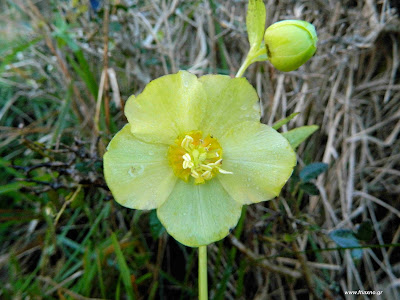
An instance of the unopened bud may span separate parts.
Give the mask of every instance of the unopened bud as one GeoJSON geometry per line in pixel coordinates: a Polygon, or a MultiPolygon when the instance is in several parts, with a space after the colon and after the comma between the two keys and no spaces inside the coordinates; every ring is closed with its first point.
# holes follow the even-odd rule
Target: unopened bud
{"type": "Polygon", "coordinates": [[[287,72],[297,69],[313,56],[316,50],[317,40],[318,42],[317,34],[313,25],[305,21],[295,20],[287,20],[278,22],[277,22],[268,27],[264,36],[268,58],[269,60],[276,69],[287,72]]]}

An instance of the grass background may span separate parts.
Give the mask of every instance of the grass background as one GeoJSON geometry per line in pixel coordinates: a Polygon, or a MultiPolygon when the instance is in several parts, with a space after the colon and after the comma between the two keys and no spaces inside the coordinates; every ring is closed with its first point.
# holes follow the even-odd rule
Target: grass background
{"type": "MultiPolygon", "coordinates": [[[[1,0],[0,8],[0,299],[195,299],[197,295],[197,251],[181,245],[168,236],[158,221],[154,212],[129,210],[114,202],[102,176],[102,155],[109,140],[124,125],[123,105],[130,94],[138,94],[151,79],[183,69],[197,74],[216,73],[234,75],[248,50],[245,22],[247,1],[206,0],[202,1],[155,0],[151,1],[119,0],[109,1],[1,0]]],[[[256,88],[261,100],[263,123],[270,124],[295,112],[302,112],[281,131],[304,125],[318,124],[321,128],[299,147],[298,164],[294,175],[278,199],[246,207],[238,226],[227,238],[208,247],[209,289],[210,299],[374,299],[370,296],[344,296],[345,290],[367,290],[384,291],[379,299],[400,299],[400,187],[400,113],[399,48],[400,26],[398,0],[354,0],[274,1],[265,1],[267,9],[267,25],[282,19],[303,19],[315,24],[319,37],[318,51],[312,59],[298,70],[288,73],[278,72],[266,62],[252,65],[245,75],[256,88]],[[298,181],[298,173],[313,162],[324,162],[330,167],[306,187],[298,181]],[[354,249],[338,249],[342,245],[362,247],[361,259],[356,259],[354,249]],[[330,232],[344,233],[344,244],[329,237],[330,232]]]]}

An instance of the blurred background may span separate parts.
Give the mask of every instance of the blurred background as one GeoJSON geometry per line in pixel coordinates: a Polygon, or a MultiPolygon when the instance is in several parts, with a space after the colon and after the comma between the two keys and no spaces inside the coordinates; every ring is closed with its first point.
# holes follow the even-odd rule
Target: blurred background
{"type": "MultiPolygon", "coordinates": [[[[245,21],[247,1],[202,0],[198,1],[160,0],[0,0],[0,299],[197,299],[197,250],[183,246],[167,235],[153,211],[137,211],[122,207],[115,202],[104,181],[102,167],[102,156],[110,139],[126,122],[123,112],[124,103],[130,95],[140,93],[150,80],[183,69],[198,75],[216,73],[234,76],[248,50],[245,21]]],[[[281,130],[317,123],[321,128],[299,147],[298,166],[279,198],[245,208],[239,224],[226,239],[208,246],[209,299],[376,299],[365,295],[345,295],[345,291],[382,291],[381,299],[400,299],[400,145],[399,2],[395,0],[312,0],[270,0],[265,2],[267,9],[267,26],[279,20],[301,19],[314,23],[319,37],[318,50],[314,57],[298,70],[287,73],[279,72],[266,62],[253,64],[245,74],[260,96],[263,123],[270,124],[295,112],[301,113],[281,130]]]]}

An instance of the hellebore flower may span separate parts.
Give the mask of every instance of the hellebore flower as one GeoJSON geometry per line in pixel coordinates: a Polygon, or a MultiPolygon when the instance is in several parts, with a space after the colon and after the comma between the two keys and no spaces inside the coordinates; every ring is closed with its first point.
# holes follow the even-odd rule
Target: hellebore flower
{"type": "Polygon", "coordinates": [[[268,27],[265,32],[264,39],[266,47],[268,59],[276,69],[287,72],[297,69],[313,56],[316,51],[318,38],[314,26],[306,21],[296,20],[288,20],[277,22],[268,27]]]}
{"type": "Polygon", "coordinates": [[[187,71],[181,71],[176,74],[163,76],[149,83],[141,94],[129,98],[124,110],[129,123],[112,139],[104,156],[104,171],[106,181],[116,201],[123,206],[138,209],[157,209],[158,217],[170,235],[183,244],[193,247],[206,245],[224,238],[237,223],[241,213],[242,205],[268,200],[276,197],[290,176],[296,163],[295,154],[287,140],[280,134],[270,127],[260,123],[260,114],[256,90],[243,78],[233,78],[221,75],[208,75],[198,78],[187,71]]]}

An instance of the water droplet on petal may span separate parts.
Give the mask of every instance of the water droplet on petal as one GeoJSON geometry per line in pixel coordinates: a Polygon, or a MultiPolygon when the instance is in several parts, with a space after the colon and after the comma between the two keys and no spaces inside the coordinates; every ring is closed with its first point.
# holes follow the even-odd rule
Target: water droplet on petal
{"type": "Polygon", "coordinates": [[[142,174],[144,170],[144,166],[143,165],[140,165],[136,166],[131,166],[128,170],[128,174],[132,177],[136,177],[142,174]]]}
{"type": "Polygon", "coordinates": [[[128,174],[132,177],[135,177],[135,173],[136,169],[134,167],[130,167],[128,170],[128,174]]]}
{"type": "Polygon", "coordinates": [[[142,174],[144,170],[144,166],[142,165],[141,165],[137,167],[137,175],[138,175],[142,174]]]}

